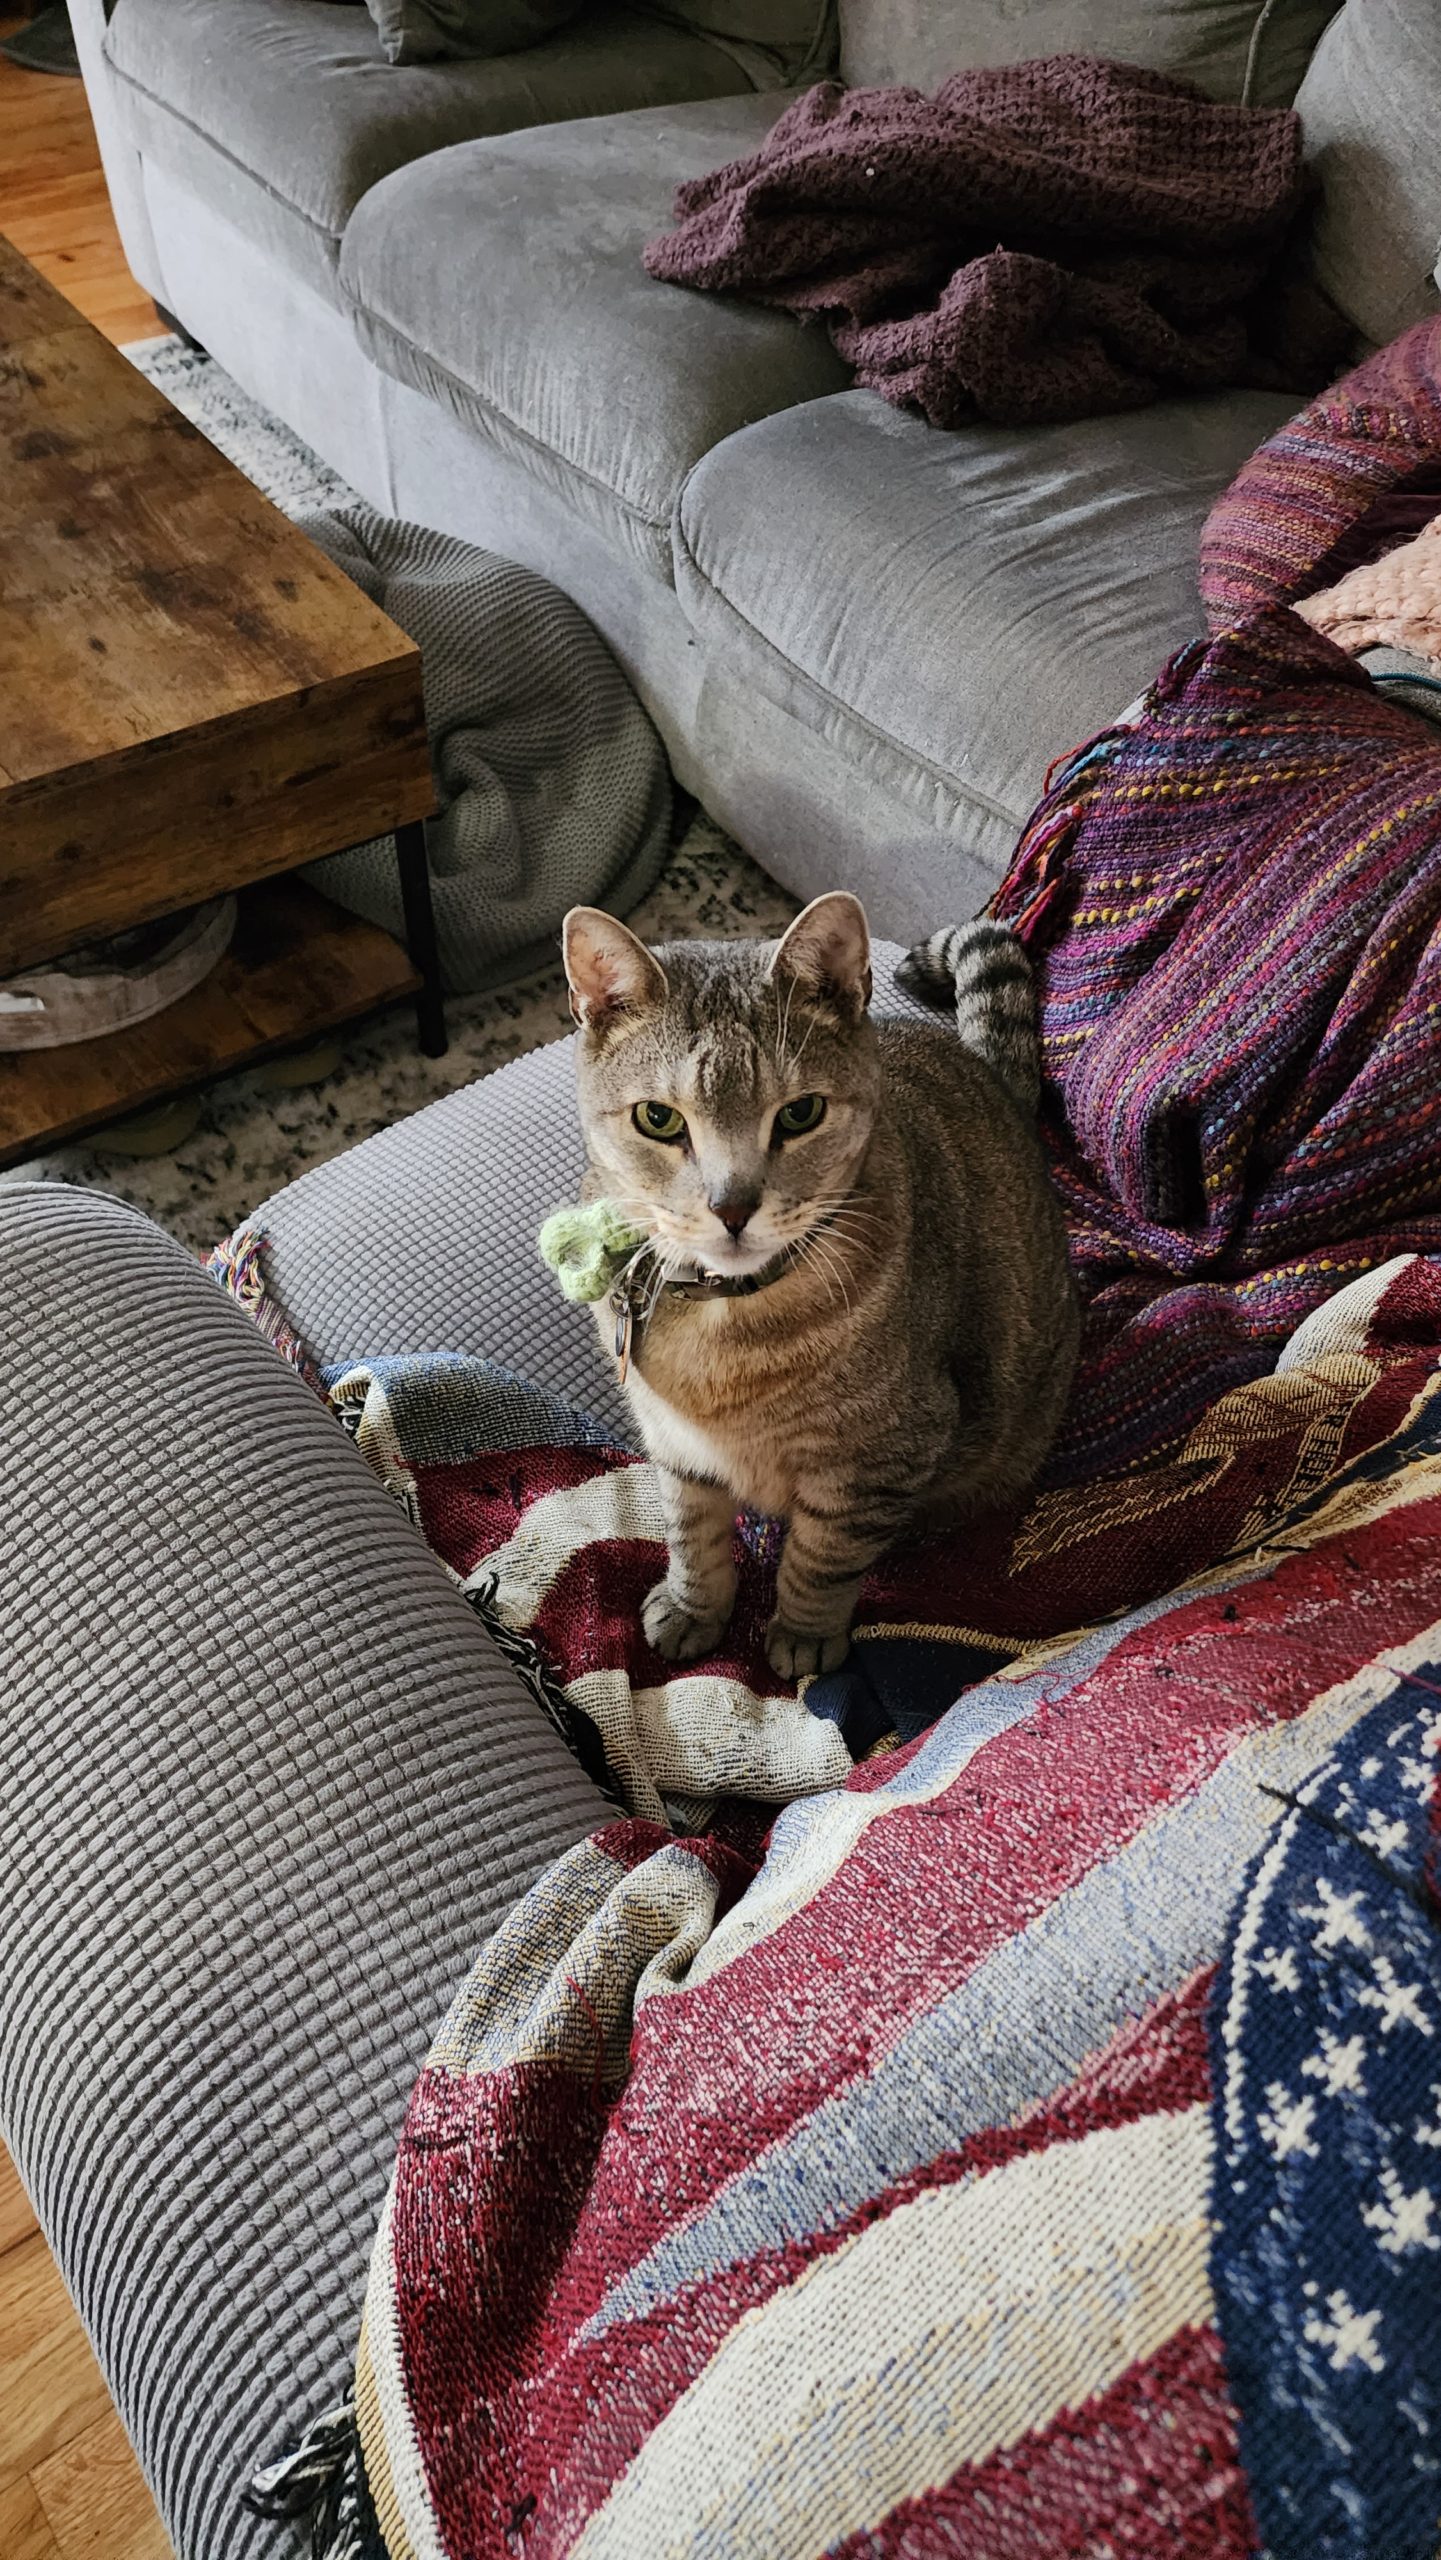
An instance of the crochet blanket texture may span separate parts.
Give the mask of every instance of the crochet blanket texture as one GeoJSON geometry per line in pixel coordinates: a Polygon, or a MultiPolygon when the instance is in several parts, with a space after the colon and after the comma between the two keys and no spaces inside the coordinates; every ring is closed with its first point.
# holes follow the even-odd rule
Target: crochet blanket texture
{"type": "Polygon", "coordinates": [[[908,88],[849,91],[825,81],[787,108],[756,153],[679,188],[675,230],[648,243],[644,263],[656,279],[749,297],[821,319],[862,385],[946,428],[977,418],[1031,424],[1131,408],[1168,393],[1197,392],[1244,377],[1248,363],[1247,307],[1275,263],[1304,195],[1299,122],[1292,112],[1220,105],[1161,73],[1076,55],[956,73],[930,98],[908,88]]]}

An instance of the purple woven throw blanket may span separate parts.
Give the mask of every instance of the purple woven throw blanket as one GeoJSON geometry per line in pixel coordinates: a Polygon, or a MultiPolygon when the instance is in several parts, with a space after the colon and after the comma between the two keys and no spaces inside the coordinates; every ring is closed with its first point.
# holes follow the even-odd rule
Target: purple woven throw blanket
{"type": "Polygon", "coordinates": [[[1225,629],[1268,605],[1293,601],[1333,583],[1350,569],[1413,536],[1441,510],[1441,320],[1427,319],[1375,354],[1291,418],[1248,460],[1208,517],[1200,545],[1200,584],[1211,628],[1225,629]]]}
{"type": "Polygon", "coordinates": [[[1343,1275],[1413,1246],[1441,1251],[1441,731],[1386,700],[1356,664],[1284,609],[1271,609],[1240,630],[1185,648],[1163,672],[1134,731],[1113,733],[1068,762],[1027,830],[995,910],[1018,921],[1044,976],[1044,1053],[1058,1111],[1049,1135],[1086,1295],[1150,1274],[1153,1290],[1175,1279],[1223,1281],[1273,1299],[1275,1324],[1288,1326],[1343,1275]]]}
{"type": "Polygon", "coordinates": [[[1186,84],[1130,65],[1065,56],[955,74],[930,98],[909,88],[850,91],[828,81],[789,107],[754,156],[682,186],[676,198],[677,229],[647,245],[645,265],[660,280],[746,296],[822,318],[860,382],[944,428],[972,421],[1039,422],[1131,408],[1169,392],[1206,390],[1248,371],[1246,308],[1275,260],[1303,194],[1300,129],[1294,113],[1215,104],[1186,84]]]}

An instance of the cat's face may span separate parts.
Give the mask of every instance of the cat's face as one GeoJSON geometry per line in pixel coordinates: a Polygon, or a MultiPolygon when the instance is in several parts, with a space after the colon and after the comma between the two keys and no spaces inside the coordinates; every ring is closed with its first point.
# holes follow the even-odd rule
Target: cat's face
{"type": "Polygon", "coordinates": [[[576,909],[566,918],[565,949],[573,1012],[581,1025],[577,1081],[589,1155],[619,1207],[677,1257],[733,1278],[761,1270],[782,1249],[817,1234],[845,1200],[870,1140],[881,1086],[877,1044],[865,1010],[871,991],[865,915],[854,897],[835,892],[806,909],[779,944],[681,944],[652,955],[624,926],[592,909],[576,909]]]}

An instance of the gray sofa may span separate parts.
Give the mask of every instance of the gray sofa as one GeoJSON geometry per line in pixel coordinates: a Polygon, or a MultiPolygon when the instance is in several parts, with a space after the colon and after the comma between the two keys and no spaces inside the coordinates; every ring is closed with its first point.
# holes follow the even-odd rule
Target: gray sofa
{"type": "MultiPolygon", "coordinates": [[[[634,673],[684,774],[797,890],[848,879],[902,927],[974,901],[997,871],[1046,758],[1121,704],[1194,621],[1194,531],[1209,496],[1284,405],[1249,395],[1032,437],[938,436],[845,389],[825,349],[781,319],[647,287],[634,261],[676,178],[760,131],[810,41],[803,11],[696,0],[726,40],[614,10],[523,63],[411,76],[380,66],[361,13],[306,0],[117,0],[74,3],[113,190],[138,275],[373,499],[528,558],[580,596],[634,673]],[[788,64],[756,44],[790,16],[788,64]],[[418,344],[465,319],[469,349],[418,344]]],[[[294,2417],[344,2388],[372,2233],[408,2085],[453,1985],[520,1890],[606,1809],[402,1515],[304,1385],[175,1243],[116,1202],[56,1186],[0,1190],[0,1363],[7,1417],[0,1667],[0,2121],[184,2560],[249,2560],[299,2549],[299,2537],[244,2512],[240,2486],[294,2417]]],[[[444,1348],[488,1353],[615,1418],[588,1321],[562,1304],[534,1257],[535,1228],[577,1175],[570,1050],[542,1050],[307,1176],[261,1209],[280,1303],[320,1357],[444,1348]]],[[[1308,75],[1308,121],[1329,191],[1316,256],[1360,328],[1379,338],[1430,301],[1441,36],[1432,0],[1348,0],[1308,75]]],[[[1109,44],[1210,75],[1285,93],[1326,10],[1231,0],[931,7],[846,8],[845,67],[864,77],[1055,46],[1104,20],[1109,44]]]]}
{"type": "Polygon", "coordinates": [[[939,433],[854,389],[824,334],[781,314],[652,283],[639,265],[642,242],[666,224],[676,181],[755,147],[792,85],[834,58],[848,79],[932,82],[950,68],[1064,49],[1100,50],[1192,75],[1217,97],[1298,101],[1323,193],[1312,253],[1318,278],[1362,340],[1378,341],[1437,306],[1431,277],[1441,236],[1441,18],[1432,1],[1248,0],[841,0],[836,26],[820,0],[673,0],[663,15],[598,0],[559,37],[501,62],[386,65],[366,11],[317,0],[71,0],[113,198],[135,274],[219,360],[378,505],[524,560],[575,595],[617,651],[662,731],[678,775],[798,895],[844,880],[866,896],[878,928],[904,938],[988,896],[1051,758],[1100,726],[1196,625],[1195,536],[1212,498],[1290,404],[1249,390],[1048,430],[939,433]]]}

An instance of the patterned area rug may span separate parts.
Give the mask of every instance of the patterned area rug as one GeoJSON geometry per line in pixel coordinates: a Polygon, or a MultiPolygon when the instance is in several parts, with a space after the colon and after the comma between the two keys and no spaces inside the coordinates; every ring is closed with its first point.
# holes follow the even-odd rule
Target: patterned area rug
{"type": "MultiPolygon", "coordinates": [[[[342,1064],[316,1085],[279,1090],[263,1068],[228,1077],[206,1088],[199,1126],[172,1152],[144,1162],[116,1158],[82,1147],[61,1149],[0,1174],[0,1184],[45,1178],[99,1187],[144,1210],[194,1250],[204,1252],[272,1191],[309,1168],[523,1052],[567,1033],[571,1026],[560,965],[487,995],[448,1002],[451,1047],[445,1059],[427,1060],[418,1053],[409,1006],[341,1032],[342,1064]]],[[[211,359],[166,337],[126,350],[141,369],[273,501],[291,514],[354,501],[348,486],[278,420],[255,404],[211,359]]],[[[704,814],[696,814],[656,887],[632,916],[635,929],[650,939],[777,933],[795,911],[795,903],[704,814]]]]}

